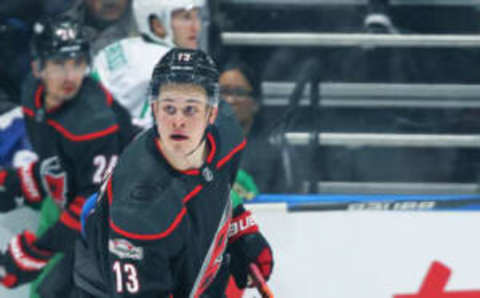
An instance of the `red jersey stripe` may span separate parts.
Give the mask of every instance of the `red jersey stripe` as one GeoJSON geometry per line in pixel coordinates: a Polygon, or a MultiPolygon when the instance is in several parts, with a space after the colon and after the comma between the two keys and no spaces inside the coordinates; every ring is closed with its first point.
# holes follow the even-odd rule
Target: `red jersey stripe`
{"type": "MultiPolygon", "coordinates": [[[[166,237],[172,233],[177,227],[180,223],[186,213],[186,209],[187,208],[183,207],[170,226],[163,232],[155,234],[141,234],[131,233],[121,229],[120,227],[116,226],[114,222],[110,218],[110,226],[115,232],[128,238],[139,240],[157,240],[166,237]]],[[[182,200],[183,204],[187,202],[200,192],[203,188],[203,185],[197,185],[192,191],[185,196],[182,200]]],[[[111,187],[111,180],[110,180],[107,187],[107,192],[110,205],[113,198],[111,187]]]]}
{"type": "Polygon", "coordinates": [[[30,109],[26,107],[22,107],[22,109],[24,113],[25,114],[30,117],[34,117],[34,114],[33,110],[30,109]]]}
{"type": "Polygon", "coordinates": [[[155,234],[144,234],[146,235],[141,234],[131,233],[123,230],[115,225],[111,219],[110,220],[110,227],[117,233],[131,239],[140,240],[156,240],[164,238],[171,234],[176,228],[180,223],[186,213],[186,209],[184,206],[173,222],[168,229],[161,233],[155,234]]]}
{"type": "Polygon", "coordinates": [[[246,145],[246,139],[244,139],[240,144],[235,147],[232,151],[218,162],[216,166],[217,169],[221,168],[224,164],[230,160],[236,153],[243,149],[246,145]]]}
{"type": "Polygon", "coordinates": [[[113,125],[106,129],[101,131],[96,132],[83,135],[75,135],[70,132],[64,128],[61,124],[53,120],[50,119],[46,122],[68,139],[72,141],[78,142],[91,140],[103,137],[112,133],[116,132],[119,128],[118,124],[113,125]]]}
{"type": "Polygon", "coordinates": [[[66,226],[72,229],[80,232],[81,230],[81,224],[78,220],[73,217],[66,211],[64,211],[61,216],[60,219],[61,222],[66,226]]]}

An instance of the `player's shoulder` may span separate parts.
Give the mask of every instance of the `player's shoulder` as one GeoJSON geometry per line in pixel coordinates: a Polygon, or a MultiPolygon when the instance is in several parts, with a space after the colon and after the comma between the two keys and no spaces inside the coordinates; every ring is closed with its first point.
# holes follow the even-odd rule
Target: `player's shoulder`
{"type": "Polygon", "coordinates": [[[170,172],[163,164],[162,159],[158,159],[152,151],[153,136],[151,131],[147,131],[129,146],[122,155],[107,186],[107,196],[110,206],[110,228],[118,234],[134,240],[159,240],[174,236],[182,224],[185,213],[185,208],[181,198],[188,192],[183,182],[170,172]]]}
{"type": "Polygon", "coordinates": [[[219,164],[222,165],[236,154],[244,149],[246,145],[246,140],[243,134],[243,132],[237,120],[232,108],[228,103],[221,101],[219,108],[218,115],[212,130],[212,134],[218,144],[218,153],[219,164]]]}
{"type": "Polygon", "coordinates": [[[115,43],[111,45],[117,47],[122,47],[122,50],[127,51],[134,51],[137,57],[138,56],[143,56],[138,54],[137,50],[141,49],[142,50],[146,50],[158,52],[165,51],[165,52],[169,50],[170,48],[163,45],[145,40],[143,37],[139,36],[134,36],[136,37],[132,37],[126,38],[121,40],[116,43],[115,43]]]}
{"type": "Polygon", "coordinates": [[[97,82],[87,76],[83,82],[79,92],[69,105],[59,113],[48,123],[65,136],[69,140],[78,142],[83,141],[88,141],[104,137],[116,133],[119,129],[114,112],[111,107],[113,103],[113,98],[111,94],[97,82]]]}
{"type": "Polygon", "coordinates": [[[153,42],[145,41],[142,37],[137,37],[136,39],[127,45],[123,46],[125,47],[124,51],[128,57],[129,64],[132,64],[132,66],[142,69],[148,70],[150,76],[152,70],[154,66],[171,48],[153,42]]]}
{"type": "Polygon", "coordinates": [[[128,37],[115,42],[102,49],[96,56],[94,60],[95,68],[99,68],[106,69],[110,72],[114,72],[129,65],[136,65],[135,61],[141,61],[152,57],[161,56],[169,50],[170,48],[151,42],[146,42],[140,35],[135,37],[128,37]]]}
{"type": "Polygon", "coordinates": [[[133,37],[129,37],[123,38],[114,42],[107,46],[98,53],[108,54],[110,52],[114,51],[119,48],[123,48],[123,49],[131,47],[136,47],[140,46],[143,42],[142,38],[139,36],[135,36],[133,37]]]}
{"type": "Polygon", "coordinates": [[[108,45],[97,53],[93,60],[94,69],[97,71],[101,71],[114,72],[119,69],[121,69],[127,65],[129,61],[129,57],[133,51],[133,48],[137,48],[139,43],[139,37],[129,37],[114,42],[108,45]]]}
{"type": "Polygon", "coordinates": [[[99,51],[95,57],[96,60],[99,56],[104,58],[109,57],[117,57],[123,53],[130,48],[137,47],[141,42],[141,38],[137,37],[128,37],[116,41],[108,45],[99,51]]]}

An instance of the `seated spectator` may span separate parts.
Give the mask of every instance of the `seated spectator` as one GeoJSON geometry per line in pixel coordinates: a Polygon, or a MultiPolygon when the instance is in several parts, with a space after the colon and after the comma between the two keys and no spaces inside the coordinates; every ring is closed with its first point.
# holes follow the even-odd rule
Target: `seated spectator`
{"type": "Polygon", "coordinates": [[[364,19],[364,26],[367,32],[376,33],[399,33],[397,28],[394,25],[391,19],[388,11],[389,7],[389,0],[369,0],[367,7],[367,13],[364,19]]]}
{"type": "Polygon", "coordinates": [[[91,51],[94,55],[100,50],[112,43],[125,37],[137,35],[136,25],[132,15],[132,10],[131,6],[132,0],[76,0],[72,6],[65,14],[70,16],[76,18],[86,26],[92,41],[91,51]]]}
{"type": "MultiPolygon", "coordinates": [[[[262,94],[261,87],[261,81],[257,78],[257,74],[251,70],[248,66],[241,62],[237,61],[232,61],[227,63],[219,79],[220,90],[221,98],[232,105],[238,119],[247,137],[248,143],[241,165],[241,169],[245,172],[242,176],[250,175],[258,186],[258,190],[263,193],[286,192],[292,187],[292,183],[291,179],[287,179],[291,171],[286,162],[282,158],[282,154],[279,148],[274,146],[269,143],[269,135],[265,133],[263,124],[261,120],[258,116],[260,110],[262,94]]],[[[237,193],[255,193],[256,189],[249,179],[241,179],[248,182],[241,186],[237,185],[237,193]],[[253,186],[248,189],[240,189],[248,184],[253,186]]]]}
{"type": "MultiPolygon", "coordinates": [[[[338,65],[340,76],[337,80],[351,82],[377,82],[408,83],[421,81],[422,74],[415,55],[416,52],[409,48],[364,46],[342,49],[332,56],[329,62],[338,65]]],[[[353,32],[357,33],[386,34],[402,34],[411,33],[401,27],[395,26],[390,15],[390,11],[389,0],[368,0],[367,9],[363,17],[363,22],[362,27],[356,28],[353,32]]]]}

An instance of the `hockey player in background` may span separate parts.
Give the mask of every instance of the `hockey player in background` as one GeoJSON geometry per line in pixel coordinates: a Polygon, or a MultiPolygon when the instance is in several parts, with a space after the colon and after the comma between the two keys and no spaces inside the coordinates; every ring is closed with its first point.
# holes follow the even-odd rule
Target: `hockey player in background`
{"type": "Polygon", "coordinates": [[[256,263],[267,280],[273,268],[272,251],[248,212],[239,204],[233,211],[229,194],[237,172],[241,155],[246,143],[232,111],[225,105],[218,107],[218,72],[212,59],[200,50],[181,49],[175,48],[168,52],[155,66],[151,80],[150,97],[155,124],[138,138],[125,150],[112,174],[105,183],[99,196],[90,199],[82,212],[87,216],[84,222],[84,241],[77,241],[75,268],[75,281],[82,298],[91,297],[223,297],[229,270],[240,283],[246,284],[249,263],[256,263]]]}
{"type": "Polygon", "coordinates": [[[0,167],[18,167],[24,164],[28,163],[37,159],[36,155],[31,150],[31,146],[27,137],[22,111],[20,106],[8,101],[2,101],[2,98],[0,94],[0,140],[2,140],[0,143],[0,167]]]}
{"type": "Polygon", "coordinates": [[[117,100],[128,109],[134,119],[147,117],[145,125],[151,124],[150,114],[147,110],[148,106],[147,96],[148,86],[154,65],[151,61],[157,61],[172,47],[196,49],[198,45],[199,34],[201,30],[200,9],[203,5],[203,0],[135,0],[133,4],[133,11],[139,32],[142,33],[140,37],[127,38],[114,43],[99,52],[94,59],[94,74],[107,89],[111,91],[117,100]]]}
{"type": "MultiPolygon", "coordinates": [[[[89,65],[89,43],[85,38],[81,25],[70,19],[63,17],[45,19],[35,24],[32,42],[32,68],[33,76],[26,80],[22,93],[22,103],[28,136],[34,151],[39,156],[38,160],[18,169],[9,168],[0,170],[0,209],[4,212],[14,209],[18,197],[23,197],[25,204],[36,207],[54,202],[60,213],[60,219],[37,237],[32,232],[26,231],[16,236],[10,241],[7,249],[0,254],[0,282],[9,289],[35,279],[42,271],[51,258],[59,251],[68,255],[72,252],[73,244],[80,230],[79,214],[87,196],[96,191],[106,172],[114,166],[122,149],[132,138],[135,131],[131,125],[128,112],[115,102],[110,94],[97,83],[86,76],[89,65]]],[[[57,297],[48,291],[44,297],[57,297]]]]}

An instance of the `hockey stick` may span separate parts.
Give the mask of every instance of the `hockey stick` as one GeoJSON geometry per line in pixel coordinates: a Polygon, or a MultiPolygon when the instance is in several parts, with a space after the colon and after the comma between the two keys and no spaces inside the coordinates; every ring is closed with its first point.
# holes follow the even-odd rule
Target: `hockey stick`
{"type": "Polygon", "coordinates": [[[271,290],[268,286],[261,273],[257,265],[253,263],[252,262],[249,266],[250,272],[251,278],[252,276],[253,283],[259,292],[262,296],[262,298],[274,298],[274,296],[271,290]]]}
{"type": "Polygon", "coordinates": [[[263,208],[270,206],[270,209],[287,210],[290,212],[307,211],[357,211],[364,210],[387,211],[440,211],[480,210],[480,196],[476,194],[467,195],[463,194],[457,195],[272,195],[266,194],[257,196],[250,206],[254,207],[263,208]]]}
{"type": "Polygon", "coordinates": [[[472,208],[473,209],[477,209],[480,204],[480,199],[457,199],[437,200],[434,199],[430,200],[389,200],[381,201],[375,200],[369,201],[329,202],[323,202],[300,204],[293,204],[287,209],[292,212],[293,211],[339,211],[343,210],[348,211],[360,211],[364,210],[379,211],[434,211],[459,210],[472,208]]]}

